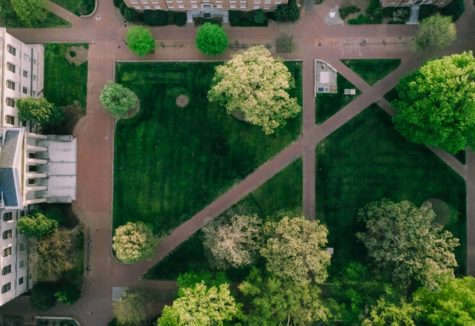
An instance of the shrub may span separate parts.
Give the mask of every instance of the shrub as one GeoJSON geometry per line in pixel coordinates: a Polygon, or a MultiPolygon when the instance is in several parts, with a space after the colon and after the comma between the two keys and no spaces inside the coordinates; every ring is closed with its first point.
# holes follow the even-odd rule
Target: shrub
{"type": "Polygon", "coordinates": [[[45,236],[54,232],[58,227],[58,222],[55,220],[48,217],[41,213],[37,212],[37,213],[20,218],[17,225],[19,231],[23,234],[28,237],[40,237],[45,236]]]}
{"type": "Polygon", "coordinates": [[[127,31],[126,38],[127,44],[130,50],[139,56],[144,56],[148,54],[153,53],[156,47],[156,42],[154,37],[149,29],[142,27],[136,26],[128,29],[127,31]]]}
{"type": "Polygon", "coordinates": [[[226,50],[228,43],[228,37],[223,28],[217,25],[209,23],[206,23],[199,28],[196,37],[196,46],[203,54],[208,55],[217,55],[222,54],[226,50]]]}
{"type": "Polygon", "coordinates": [[[359,12],[360,10],[357,6],[353,5],[349,5],[349,6],[340,7],[339,10],[339,12],[341,19],[345,19],[351,14],[359,12]]]}
{"type": "Polygon", "coordinates": [[[279,53],[288,53],[292,52],[293,48],[293,36],[283,33],[277,37],[276,42],[276,52],[279,53]]]}
{"type": "Polygon", "coordinates": [[[135,108],[138,104],[138,99],[136,95],[130,90],[122,85],[111,82],[108,82],[104,87],[100,95],[100,101],[107,111],[112,114],[116,118],[120,118],[125,117],[130,110],[135,108]]]}
{"type": "Polygon", "coordinates": [[[171,12],[169,13],[173,14],[174,20],[173,18],[173,23],[178,26],[185,26],[187,22],[187,16],[185,12],[171,12]]]}
{"type": "Polygon", "coordinates": [[[153,254],[153,250],[156,243],[156,239],[153,234],[151,227],[141,222],[128,222],[127,224],[117,227],[114,232],[113,243],[112,247],[118,260],[124,263],[133,263],[143,259],[150,258],[153,254]]]}
{"type": "Polygon", "coordinates": [[[265,14],[264,10],[260,9],[259,9],[252,12],[253,21],[258,25],[261,25],[266,23],[267,21],[268,20],[266,15],[265,14]]]}
{"type": "Polygon", "coordinates": [[[63,303],[68,305],[72,305],[79,299],[81,295],[81,291],[80,287],[74,284],[67,282],[69,283],[62,284],[56,292],[54,294],[55,299],[56,297],[57,302],[63,303]]]}
{"type": "Polygon", "coordinates": [[[63,118],[62,111],[55,107],[54,105],[44,98],[25,97],[23,98],[17,99],[16,104],[20,121],[29,121],[38,124],[42,126],[53,125],[60,123],[63,118]]]}
{"type": "Polygon", "coordinates": [[[152,26],[164,26],[168,25],[168,15],[166,11],[160,10],[146,10],[143,12],[144,22],[146,24],[152,26]]]}
{"type": "Polygon", "coordinates": [[[453,0],[448,4],[440,9],[440,13],[443,15],[447,16],[451,16],[453,20],[454,21],[458,20],[463,13],[465,9],[465,4],[463,0],[453,0]]]}
{"type": "Polygon", "coordinates": [[[275,11],[275,15],[274,17],[276,21],[287,22],[293,22],[299,19],[300,17],[300,7],[296,0],[289,0],[288,4],[284,4],[278,5],[275,11]]]}
{"type": "Polygon", "coordinates": [[[139,17],[139,13],[135,10],[132,8],[131,8],[128,7],[123,10],[123,15],[126,20],[130,22],[135,22],[137,21],[139,17]]]}
{"type": "Polygon", "coordinates": [[[56,301],[55,296],[56,287],[58,287],[53,283],[48,283],[39,283],[35,284],[31,291],[30,296],[30,302],[31,306],[37,309],[41,310],[45,310],[50,308],[54,306],[56,301]]]}

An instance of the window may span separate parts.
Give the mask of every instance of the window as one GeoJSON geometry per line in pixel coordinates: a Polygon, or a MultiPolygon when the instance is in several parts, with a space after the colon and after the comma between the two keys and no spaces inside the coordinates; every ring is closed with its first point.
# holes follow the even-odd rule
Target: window
{"type": "Polygon", "coordinates": [[[20,277],[18,281],[20,286],[21,285],[22,285],[24,281],[24,279],[22,276],[21,279],[20,277]]]}
{"type": "Polygon", "coordinates": [[[24,70],[23,71],[23,77],[27,78],[28,76],[28,71],[24,70]]]}
{"type": "Polygon", "coordinates": [[[25,53],[23,54],[24,60],[29,62],[30,60],[30,56],[27,54],[25,53]]]}
{"type": "Polygon", "coordinates": [[[7,212],[3,214],[3,221],[11,221],[13,218],[13,213],[11,212],[7,212]]]}
{"type": "Polygon", "coordinates": [[[32,185],[35,184],[35,179],[28,179],[28,185],[32,185]]]}
{"type": "Polygon", "coordinates": [[[16,71],[16,66],[13,64],[9,62],[7,62],[7,70],[8,70],[13,73],[17,72],[16,71]]]}
{"type": "Polygon", "coordinates": [[[8,44],[7,46],[8,52],[14,56],[16,56],[16,48],[8,44]]]}
{"type": "Polygon", "coordinates": [[[7,80],[6,83],[7,88],[14,90],[15,90],[15,82],[11,81],[12,80],[7,80]]]}
{"type": "Polygon", "coordinates": [[[11,107],[15,107],[15,100],[12,98],[7,97],[6,100],[6,104],[11,107]]]}
{"type": "Polygon", "coordinates": [[[1,292],[2,294],[7,292],[10,291],[11,287],[11,282],[8,283],[2,286],[1,292]]]}
{"type": "Polygon", "coordinates": [[[36,81],[37,79],[37,75],[33,74],[33,80],[36,81]]]}
{"type": "Polygon", "coordinates": [[[22,90],[23,94],[27,94],[28,92],[28,88],[27,87],[23,87],[22,90]]]}
{"type": "Polygon", "coordinates": [[[12,230],[7,230],[3,232],[2,237],[3,239],[7,239],[12,238],[13,233],[12,230]]]}
{"type": "Polygon", "coordinates": [[[25,244],[24,243],[20,243],[19,245],[19,249],[20,251],[24,251],[26,248],[25,244]]]}
{"type": "Polygon", "coordinates": [[[37,64],[37,60],[35,58],[33,61],[33,65],[36,65],[37,64]]]}
{"type": "Polygon", "coordinates": [[[20,259],[18,267],[21,268],[25,267],[24,266],[24,262],[25,261],[21,260],[20,259]]]}
{"type": "Polygon", "coordinates": [[[5,121],[7,124],[14,125],[15,123],[15,117],[10,115],[6,115],[5,117],[5,121]]]}
{"type": "Polygon", "coordinates": [[[4,249],[3,250],[3,257],[7,257],[11,255],[12,255],[12,247],[10,247],[12,246],[8,247],[4,249]]]}
{"type": "Polygon", "coordinates": [[[5,275],[11,273],[11,265],[8,265],[2,268],[2,275],[5,275]]]}

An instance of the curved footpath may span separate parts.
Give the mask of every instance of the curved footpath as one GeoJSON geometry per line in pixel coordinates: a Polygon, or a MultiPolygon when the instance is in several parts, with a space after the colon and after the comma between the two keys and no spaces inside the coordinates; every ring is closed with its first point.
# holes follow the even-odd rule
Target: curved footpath
{"type": "MultiPolygon", "coordinates": [[[[72,307],[59,305],[45,312],[37,312],[42,315],[66,315],[75,317],[85,326],[105,326],[112,318],[112,287],[142,286],[152,287],[160,291],[164,300],[169,300],[175,289],[174,282],[140,281],[144,273],[208,222],[264,183],[294,160],[303,156],[303,204],[305,216],[315,219],[315,171],[315,145],[374,102],[379,102],[387,112],[391,111],[390,105],[381,97],[396,85],[401,76],[418,67],[427,58],[417,57],[409,51],[408,44],[417,27],[408,25],[385,25],[329,26],[324,24],[324,15],[336,4],[336,0],[328,0],[323,4],[302,12],[302,19],[295,24],[272,24],[266,28],[225,28],[229,34],[231,43],[238,41],[242,44],[273,44],[276,36],[283,32],[294,35],[295,51],[282,57],[303,61],[303,132],[301,137],[176,229],[160,243],[152,260],[134,265],[120,265],[111,256],[112,212],[113,135],[114,121],[99,105],[99,92],[107,81],[114,79],[115,62],[121,60],[140,60],[127,50],[123,40],[125,29],[111,0],[99,0],[96,14],[88,18],[80,18],[56,5],[48,3],[50,10],[72,23],[72,28],[26,29],[9,29],[10,33],[28,43],[73,42],[90,43],[89,52],[87,114],[76,127],[75,134],[78,138],[78,165],[77,198],[74,208],[85,225],[91,241],[89,248],[89,269],[84,293],[81,299],[72,307]],[[321,125],[315,125],[313,64],[316,57],[326,60],[363,92],[360,96],[321,125]],[[381,58],[396,57],[403,59],[401,66],[372,87],[339,61],[343,58],[381,58]]],[[[182,27],[169,26],[151,29],[160,46],[154,54],[147,56],[142,60],[206,60],[194,47],[195,26],[182,27]]],[[[469,200],[475,197],[475,152],[467,152],[467,162],[464,166],[442,151],[434,152],[466,180],[467,188],[468,250],[468,273],[475,274],[475,200],[469,200]]],[[[441,54],[454,53],[471,49],[475,51],[475,19],[472,0],[465,0],[466,11],[457,23],[459,35],[457,42],[441,54]]],[[[0,313],[31,315],[36,313],[27,302],[28,297],[21,297],[0,308],[0,313]]],[[[233,52],[229,51],[219,59],[227,59],[233,52]]]]}

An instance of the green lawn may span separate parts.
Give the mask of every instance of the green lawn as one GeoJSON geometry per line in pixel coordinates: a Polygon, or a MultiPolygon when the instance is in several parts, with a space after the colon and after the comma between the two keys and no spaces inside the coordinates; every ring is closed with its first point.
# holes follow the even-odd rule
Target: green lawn
{"type": "Polygon", "coordinates": [[[401,59],[349,59],[345,60],[341,60],[342,62],[357,74],[363,79],[370,85],[372,85],[384,77],[397,68],[398,68],[401,63],[401,59]]]}
{"type": "Polygon", "coordinates": [[[95,5],[95,0],[53,0],[53,3],[54,2],[68,10],[79,16],[83,15],[87,15],[91,14],[94,9],[95,5]]]}
{"type": "Polygon", "coordinates": [[[330,246],[336,248],[332,264],[337,269],[350,260],[364,259],[365,251],[361,244],[356,242],[354,234],[362,228],[356,219],[357,210],[369,202],[385,198],[397,201],[408,199],[418,205],[428,199],[438,198],[444,201],[459,212],[459,219],[448,227],[462,242],[456,253],[460,265],[459,272],[464,271],[466,246],[465,235],[465,182],[436,156],[424,147],[408,142],[393,129],[390,117],[374,104],[317,146],[317,159],[318,163],[316,192],[317,196],[317,216],[328,225],[330,246]]]}
{"type": "MultiPolygon", "coordinates": [[[[280,172],[275,176],[244,199],[238,204],[240,213],[242,210],[250,214],[255,213],[263,217],[274,218],[279,211],[291,211],[301,215],[302,211],[302,161],[299,159],[280,172]]],[[[144,277],[151,279],[176,279],[179,274],[188,271],[206,271],[217,272],[209,264],[201,240],[201,233],[199,232],[185,242],[167,257],[149,271],[144,277]]],[[[232,279],[239,279],[243,276],[247,275],[247,269],[242,270],[232,269],[227,271],[228,276],[232,279]]]]}
{"type": "Polygon", "coordinates": [[[87,48],[88,44],[49,44],[45,46],[45,63],[44,94],[47,99],[58,106],[65,106],[71,104],[76,101],[80,103],[82,107],[86,107],[87,85],[87,72],[88,66],[87,61],[79,65],[71,63],[65,57],[72,46],[79,46],[87,48]]]}
{"type": "MultiPolygon", "coordinates": [[[[114,207],[114,227],[130,221],[143,221],[152,225],[156,233],[163,234],[184,222],[235,183],[242,179],[297,138],[301,128],[301,116],[292,120],[274,135],[266,136],[260,128],[238,120],[226,113],[223,107],[209,103],[206,97],[217,63],[119,63],[116,71],[117,81],[136,92],[141,102],[141,111],[134,117],[117,123],[115,138],[114,207]],[[178,108],[174,102],[179,94],[187,94],[191,103],[185,108],[178,108]]],[[[296,87],[292,93],[301,99],[301,63],[287,63],[296,79],[296,87]]]]}
{"type": "Polygon", "coordinates": [[[64,26],[62,27],[70,26],[70,23],[50,12],[49,12],[45,21],[32,24],[33,25],[27,25],[20,21],[16,14],[12,8],[9,0],[0,0],[0,26],[11,28],[24,28],[29,27],[40,28],[53,27],[64,26]]]}
{"type": "Polygon", "coordinates": [[[337,86],[338,92],[335,94],[317,94],[316,99],[316,122],[321,123],[323,122],[333,115],[350,102],[360,95],[360,91],[350,82],[343,77],[342,75],[338,74],[337,77],[337,86]],[[344,88],[356,88],[356,95],[354,96],[344,95],[344,88]]]}

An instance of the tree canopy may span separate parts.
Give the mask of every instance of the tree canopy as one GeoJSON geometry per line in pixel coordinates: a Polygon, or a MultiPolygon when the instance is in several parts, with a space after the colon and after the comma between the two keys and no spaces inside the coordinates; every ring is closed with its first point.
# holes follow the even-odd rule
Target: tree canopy
{"type": "Polygon", "coordinates": [[[421,288],[413,294],[414,300],[413,304],[418,310],[417,318],[425,324],[434,325],[475,325],[475,278],[470,277],[451,279],[446,282],[441,284],[439,289],[433,290],[425,288],[421,288]]]}
{"type": "Polygon", "coordinates": [[[212,262],[217,268],[225,269],[229,267],[233,267],[237,268],[246,266],[252,263],[259,249],[261,240],[261,220],[255,215],[248,216],[242,215],[233,215],[229,221],[217,220],[209,224],[202,229],[203,233],[203,247],[211,254],[212,262]]]}
{"type": "Polygon", "coordinates": [[[18,112],[18,116],[21,121],[28,121],[42,125],[40,126],[53,125],[58,123],[62,120],[63,116],[62,112],[46,99],[44,98],[25,97],[16,100],[16,105],[18,112]]]}
{"type": "Polygon", "coordinates": [[[130,27],[127,31],[126,38],[127,44],[130,50],[136,54],[136,55],[141,57],[154,52],[156,45],[156,41],[151,32],[148,28],[143,27],[139,26],[130,27]]]}
{"type": "Polygon", "coordinates": [[[414,39],[414,45],[417,51],[424,52],[434,50],[439,50],[444,48],[451,44],[456,38],[456,29],[455,25],[452,21],[452,17],[448,16],[443,16],[436,14],[422,20],[414,39]]]}
{"type": "Polygon", "coordinates": [[[48,13],[45,7],[45,0],[10,0],[11,5],[16,14],[21,21],[25,24],[30,26],[36,23],[45,21],[47,17],[48,13]]]}
{"type": "Polygon", "coordinates": [[[324,282],[328,276],[327,269],[330,263],[331,255],[326,251],[328,229],[317,221],[311,221],[301,217],[292,218],[284,217],[278,223],[270,222],[266,223],[265,227],[268,238],[261,250],[261,254],[266,260],[266,268],[269,273],[276,275],[285,280],[304,283],[313,282],[320,284],[324,282]]]}
{"type": "Polygon", "coordinates": [[[470,51],[460,54],[456,54],[428,62],[415,73],[401,80],[397,89],[399,98],[394,102],[396,109],[396,114],[393,120],[396,129],[409,140],[414,142],[442,148],[452,153],[465,149],[467,145],[468,138],[474,133],[475,123],[475,59],[470,51]]]}
{"type": "Polygon", "coordinates": [[[453,269],[457,264],[453,250],[459,245],[459,241],[448,231],[443,230],[442,226],[434,223],[435,215],[430,203],[423,204],[420,208],[407,201],[403,201],[398,203],[387,200],[382,200],[369,204],[359,212],[359,219],[366,224],[366,233],[357,233],[357,237],[366,246],[369,255],[382,270],[391,274],[394,282],[403,286],[409,285],[412,281],[416,281],[430,288],[435,288],[441,279],[453,275],[453,269]]]}
{"type": "Polygon", "coordinates": [[[384,326],[388,325],[401,326],[417,326],[414,320],[414,316],[416,311],[412,305],[404,302],[399,305],[388,301],[383,298],[378,300],[376,305],[372,307],[368,318],[365,319],[362,324],[364,326],[384,326]]]}
{"type": "Polygon", "coordinates": [[[193,287],[183,289],[181,296],[174,301],[172,306],[165,306],[162,312],[162,316],[157,321],[157,326],[205,326],[212,325],[223,326],[225,321],[230,321],[239,314],[239,307],[232,296],[228,284],[222,284],[218,286],[207,287],[203,282],[197,284],[193,287]]]}
{"type": "Polygon", "coordinates": [[[120,300],[113,302],[113,313],[117,321],[120,325],[137,326],[144,325],[149,320],[155,316],[157,312],[157,298],[160,295],[153,290],[141,288],[129,288],[124,294],[120,300]]]}
{"type": "Polygon", "coordinates": [[[21,233],[28,237],[42,237],[52,233],[58,228],[58,222],[55,220],[48,217],[41,213],[37,212],[37,213],[20,218],[17,224],[17,227],[20,232],[21,233]]]}
{"type": "Polygon", "coordinates": [[[226,49],[228,45],[228,38],[226,33],[222,27],[218,25],[210,23],[205,23],[198,29],[196,37],[196,46],[203,54],[211,56],[216,55],[222,54],[226,49]]]}
{"type": "Polygon", "coordinates": [[[125,117],[130,110],[136,108],[138,104],[138,99],[136,95],[129,89],[117,83],[109,82],[104,87],[101,93],[100,97],[100,101],[104,108],[116,118],[121,118],[125,117]]]}
{"type": "Polygon", "coordinates": [[[156,239],[150,226],[147,225],[141,222],[128,222],[127,224],[117,227],[114,232],[113,241],[113,245],[112,245],[116,258],[123,263],[133,263],[143,259],[150,258],[153,254],[154,247],[156,244],[156,239]]]}
{"type": "Polygon", "coordinates": [[[285,280],[277,276],[264,274],[255,269],[253,269],[248,277],[239,286],[240,291],[250,300],[251,307],[243,318],[247,325],[261,325],[265,326],[292,325],[312,325],[318,321],[324,321],[328,320],[330,313],[328,309],[323,303],[320,297],[320,288],[314,283],[297,283],[285,280]]]}
{"type": "Polygon", "coordinates": [[[293,87],[294,81],[286,66],[279,60],[272,57],[270,52],[262,46],[258,46],[234,55],[232,59],[216,68],[213,85],[208,94],[209,101],[225,106],[228,113],[241,117],[248,123],[262,127],[265,134],[271,134],[286,124],[286,120],[296,116],[301,110],[296,98],[291,98],[287,92],[293,87]]]}

